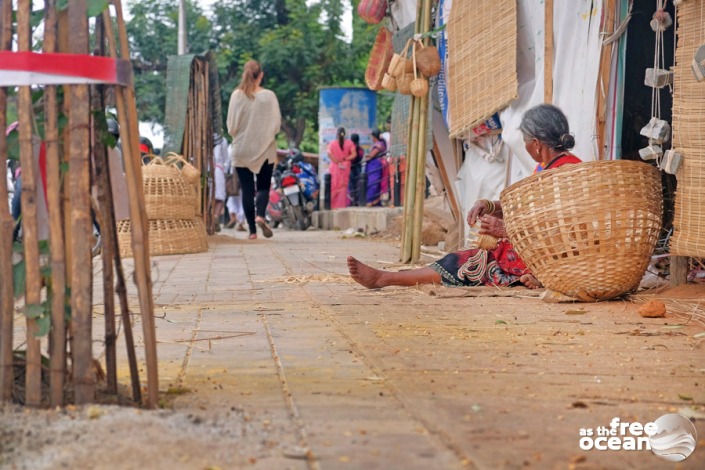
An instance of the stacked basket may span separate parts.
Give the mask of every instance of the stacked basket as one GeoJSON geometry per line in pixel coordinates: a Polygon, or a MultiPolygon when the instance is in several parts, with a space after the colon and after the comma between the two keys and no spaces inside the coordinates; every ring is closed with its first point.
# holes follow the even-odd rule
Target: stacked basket
{"type": "MultiPolygon", "coordinates": [[[[148,225],[149,251],[151,255],[161,255],[203,252],[207,250],[205,227],[201,219],[196,216],[196,209],[198,202],[196,189],[191,181],[194,168],[179,156],[173,156],[163,160],[155,155],[148,164],[142,167],[143,188],[148,225]],[[183,165],[180,169],[178,163],[183,165]]],[[[121,257],[132,257],[130,220],[118,221],[118,240],[121,257]]]]}

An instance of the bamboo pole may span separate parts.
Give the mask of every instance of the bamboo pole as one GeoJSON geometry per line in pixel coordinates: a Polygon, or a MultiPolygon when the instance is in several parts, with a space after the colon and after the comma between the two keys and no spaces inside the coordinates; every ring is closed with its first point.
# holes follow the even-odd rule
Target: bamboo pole
{"type": "Polygon", "coordinates": [[[113,237],[113,251],[117,281],[116,286],[116,292],[120,301],[121,315],[124,332],[130,372],[133,398],[136,403],[141,403],[141,391],[139,374],[133,336],[131,319],[128,307],[127,294],[124,272],[121,261],[119,250],[117,237],[113,237]]]}
{"type": "MultiPolygon", "coordinates": [[[[92,134],[92,144],[98,204],[100,208],[100,224],[102,244],[101,253],[103,277],[104,317],[105,350],[107,393],[117,394],[117,375],[115,305],[113,262],[114,239],[116,235],[116,227],[108,158],[106,145],[102,141],[101,128],[97,119],[93,119],[92,134]]],[[[105,85],[94,85],[91,91],[92,115],[105,115],[105,85]]],[[[105,56],[103,19],[102,15],[96,18],[95,29],[95,41],[93,55],[98,56],[105,56]]]]}
{"type": "Polygon", "coordinates": [[[553,7],[554,3],[553,0],[545,0],[544,53],[544,103],[552,103],[553,99],[553,57],[554,53],[553,42],[553,7]]]}
{"type": "MultiPolygon", "coordinates": [[[[65,281],[65,265],[62,209],[61,205],[60,172],[58,129],[58,112],[55,86],[45,86],[45,129],[47,172],[47,196],[50,231],[50,240],[52,281],[51,285],[52,293],[52,326],[50,337],[50,406],[55,407],[63,405],[63,392],[66,369],[65,281]]],[[[47,53],[56,52],[57,22],[55,0],[46,0],[43,50],[47,53]]]]}
{"type": "MultiPolygon", "coordinates": [[[[32,110],[31,89],[28,85],[19,87],[18,107],[20,154],[22,173],[22,184],[21,197],[23,242],[26,273],[25,306],[39,306],[41,302],[41,280],[39,264],[38,226],[37,221],[37,189],[36,182],[37,170],[33,154],[32,110]]],[[[39,406],[41,402],[41,360],[40,341],[36,336],[38,329],[36,320],[27,318],[27,326],[26,339],[27,343],[26,366],[26,394],[25,403],[29,406],[39,406]]],[[[23,0],[18,3],[17,21],[18,27],[18,50],[22,52],[31,51],[30,0],[23,0]]]]}
{"type": "MultiPolygon", "coordinates": [[[[90,196],[90,180],[89,85],[68,85],[68,93],[71,97],[71,104],[69,114],[70,138],[70,150],[68,176],[70,188],[72,235],[70,246],[72,253],[72,280],[71,309],[74,327],[73,354],[73,378],[76,404],[80,405],[95,401],[95,378],[93,366],[92,339],[92,269],[86,269],[92,266],[92,226],[90,196]]],[[[68,7],[70,32],[69,45],[72,54],[85,54],[89,51],[86,0],[71,0],[68,7]]]]}
{"type": "MultiPolygon", "coordinates": [[[[14,293],[12,259],[12,235],[14,222],[7,205],[8,195],[7,179],[4,174],[0,178],[0,230],[0,401],[11,401],[14,380],[13,365],[13,324],[14,306],[13,297],[14,293]]],[[[12,44],[12,1],[3,1],[0,5],[0,50],[11,50],[12,44]]],[[[0,161],[5,169],[7,164],[7,140],[5,134],[6,126],[7,89],[0,86],[0,161]]]]}
{"type": "MultiPolygon", "coordinates": [[[[607,107],[607,95],[609,87],[612,54],[615,43],[607,45],[602,44],[600,54],[600,62],[598,75],[596,117],[597,129],[597,144],[598,152],[597,159],[601,160],[607,157],[606,151],[605,134],[607,107]]],[[[611,26],[613,31],[616,26],[615,16],[616,0],[606,0],[603,10],[601,29],[603,32],[607,27],[611,26]]]]}
{"type": "Polygon", "coordinates": [[[412,262],[418,262],[420,258],[422,239],[422,230],[425,193],[425,177],[427,126],[428,95],[420,97],[419,123],[419,130],[418,145],[416,165],[415,197],[414,206],[414,219],[412,236],[411,259],[412,262]]]}
{"type": "Polygon", "coordinates": [[[413,231],[415,200],[415,185],[417,168],[416,161],[418,150],[418,132],[419,120],[420,100],[414,96],[411,103],[412,107],[411,121],[412,133],[409,135],[407,155],[407,165],[405,193],[403,229],[403,242],[401,256],[401,263],[407,263],[411,262],[412,256],[413,231]]]}
{"type": "MultiPolygon", "coordinates": [[[[417,170],[416,171],[414,211],[414,220],[412,236],[411,259],[412,262],[417,262],[420,258],[422,238],[423,211],[425,195],[425,180],[426,146],[428,130],[428,103],[430,90],[430,86],[428,91],[425,96],[420,97],[419,112],[418,139],[416,161],[417,170]]],[[[424,33],[430,30],[430,26],[431,4],[430,0],[424,0],[421,8],[420,17],[416,21],[421,23],[419,27],[420,32],[424,33]]],[[[424,39],[425,45],[428,43],[428,38],[424,39]]]]}
{"type": "MultiPolygon", "coordinates": [[[[135,276],[139,296],[142,318],[148,382],[147,407],[153,408],[157,405],[158,395],[158,369],[152,293],[147,233],[147,224],[142,183],[138,136],[138,123],[133,87],[116,87],[118,113],[125,125],[128,140],[123,142],[123,149],[129,149],[125,159],[126,174],[130,204],[132,235],[132,242],[135,270],[135,276]]],[[[116,10],[121,56],[129,61],[129,48],[120,0],[112,0],[116,10]]],[[[112,25],[106,21],[106,32],[111,42],[112,25]]],[[[115,54],[114,35],[112,38],[111,55],[115,54]]]]}
{"type": "MultiPolygon", "coordinates": [[[[71,292],[72,253],[71,246],[72,234],[70,190],[70,182],[66,172],[60,179],[63,223],[65,273],[64,278],[66,294],[71,292]]],[[[59,53],[70,53],[68,41],[70,28],[68,18],[68,8],[57,10],[57,48],[59,53]]],[[[68,169],[70,154],[70,126],[64,125],[62,132],[60,146],[61,161],[68,169]]],[[[74,334],[73,329],[74,325],[72,316],[68,321],[65,330],[67,337],[67,358],[73,358],[73,342],[74,334]]],[[[66,87],[62,87],[63,91],[63,99],[60,103],[64,116],[68,116],[70,112],[71,95],[66,87]]],[[[66,304],[71,299],[65,299],[66,304]]]]}
{"type": "MultiPolygon", "coordinates": [[[[125,277],[119,250],[117,235],[112,240],[112,249],[117,280],[115,289],[119,299],[122,319],[131,380],[133,399],[137,404],[142,402],[140,381],[133,335],[131,318],[128,305],[125,277]]],[[[116,57],[115,40],[112,28],[112,20],[107,9],[103,13],[103,25],[108,41],[111,57],[116,57]]],[[[123,140],[123,161],[130,160],[131,151],[129,134],[131,129],[122,125],[127,126],[125,119],[121,119],[125,112],[119,115],[122,135],[126,136],[123,140]]],[[[116,102],[122,109],[124,102],[116,97],[121,89],[115,86],[116,102]]],[[[104,243],[110,243],[110,240],[104,240],[104,243]]],[[[116,233],[115,226],[112,233],[116,233]]]]}

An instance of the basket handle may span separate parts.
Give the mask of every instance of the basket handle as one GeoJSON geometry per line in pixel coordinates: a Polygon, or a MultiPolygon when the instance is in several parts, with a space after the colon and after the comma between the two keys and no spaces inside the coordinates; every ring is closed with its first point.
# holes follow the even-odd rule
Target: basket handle
{"type": "Polygon", "coordinates": [[[412,55],[414,74],[414,79],[418,79],[417,71],[416,52],[416,42],[412,50],[412,55]]]}
{"type": "Polygon", "coordinates": [[[411,39],[408,39],[403,49],[401,50],[400,54],[401,58],[402,56],[405,60],[408,56],[408,49],[413,40],[413,38],[409,38],[411,39]]]}
{"type": "Polygon", "coordinates": [[[164,163],[170,165],[176,166],[176,163],[182,162],[185,165],[193,165],[181,155],[174,152],[170,152],[165,156],[167,157],[164,163]]]}
{"type": "Polygon", "coordinates": [[[142,157],[141,157],[143,162],[143,166],[154,165],[165,165],[166,163],[160,156],[153,154],[146,154],[142,157]],[[145,160],[148,160],[148,162],[144,163],[145,160]]]}

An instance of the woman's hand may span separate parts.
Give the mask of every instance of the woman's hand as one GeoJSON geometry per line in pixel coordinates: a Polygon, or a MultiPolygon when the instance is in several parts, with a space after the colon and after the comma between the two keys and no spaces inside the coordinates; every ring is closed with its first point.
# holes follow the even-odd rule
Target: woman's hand
{"type": "Polygon", "coordinates": [[[482,199],[477,201],[468,213],[467,221],[470,226],[474,226],[479,218],[484,215],[488,215],[488,207],[484,199],[482,199]]]}
{"type": "Polygon", "coordinates": [[[484,215],[479,217],[480,223],[480,227],[477,234],[486,235],[490,235],[496,238],[508,238],[508,236],[503,219],[490,215],[484,215]]]}

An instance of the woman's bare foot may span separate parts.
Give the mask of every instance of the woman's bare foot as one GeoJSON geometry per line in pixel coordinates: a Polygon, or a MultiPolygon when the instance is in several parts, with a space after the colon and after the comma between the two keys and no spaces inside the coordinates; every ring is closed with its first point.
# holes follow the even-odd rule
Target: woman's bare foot
{"type": "Polygon", "coordinates": [[[366,265],[351,256],[347,256],[347,263],[351,277],[358,283],[365,287],[372,289],[373,288],[378,288],[385,287],[385,283],[381,282],[381,278],[384,273],[381,271],[366,265]]]}
{"type": "Polygon", "coordinates": [[[530,289],[535,289],[543,287],[536,277],[531,274],[525,274],[520,277],[520,282],[526,287],[530,289]]]}

